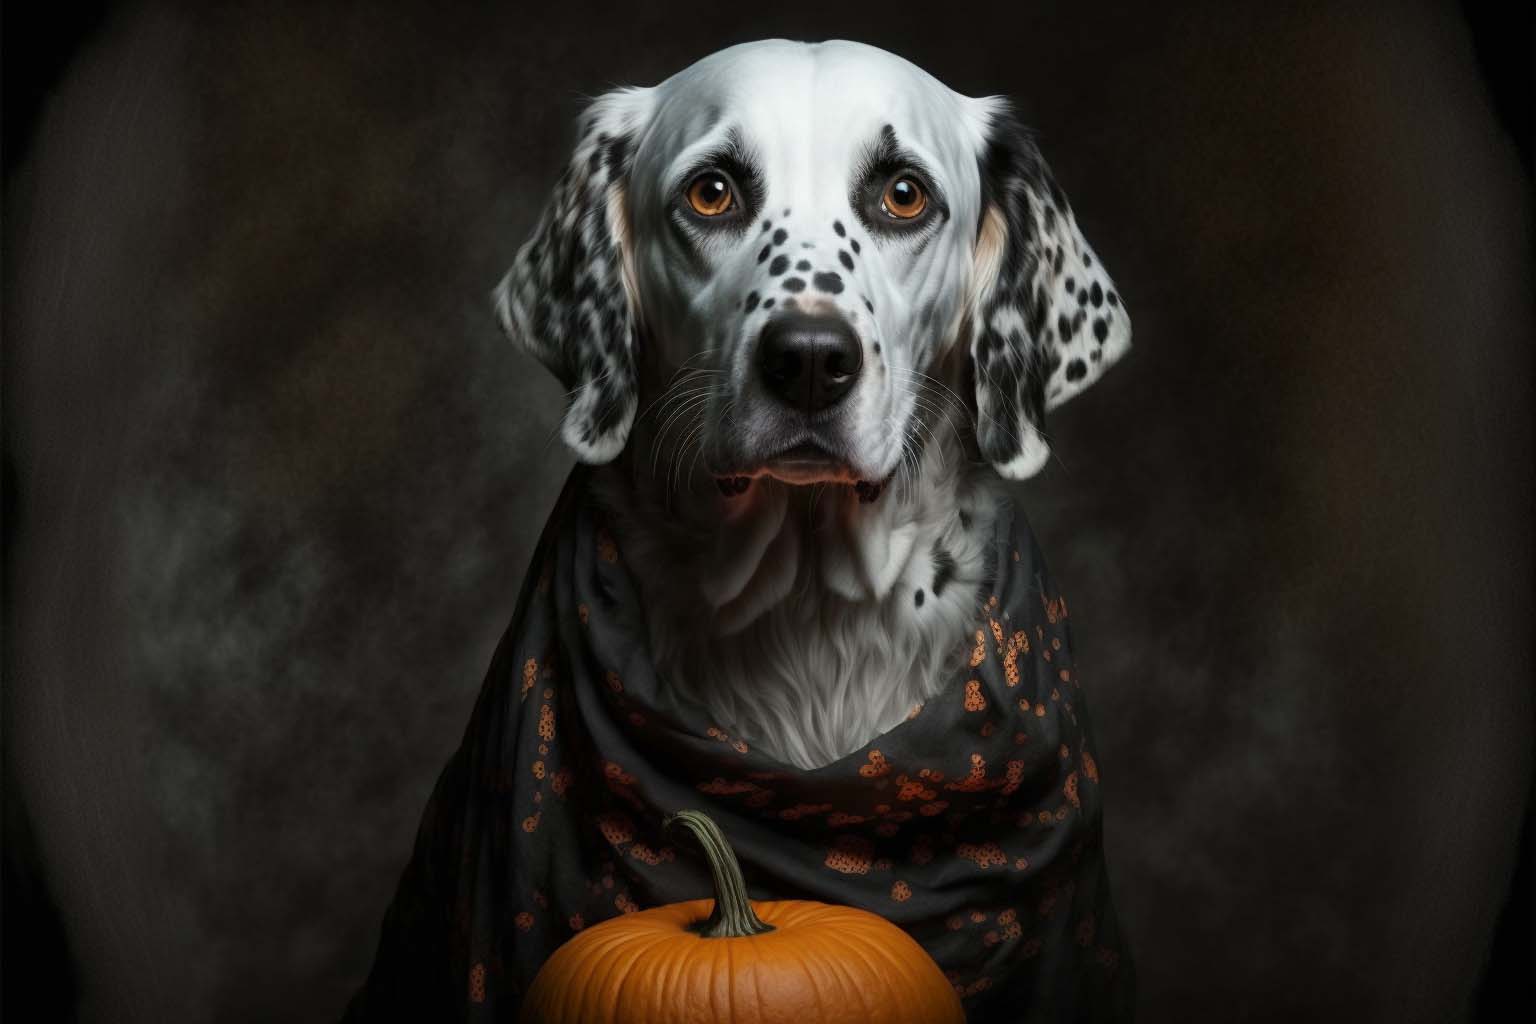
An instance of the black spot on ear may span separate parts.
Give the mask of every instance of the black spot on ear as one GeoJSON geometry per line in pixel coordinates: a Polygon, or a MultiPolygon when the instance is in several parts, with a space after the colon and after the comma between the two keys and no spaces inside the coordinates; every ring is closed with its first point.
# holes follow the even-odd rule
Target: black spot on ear
{"type": "Polygon", "coordinates": [[[1073,359],[1068,364],[1065,373],[1066,379],[1070,382],[1074,382],[1081,379],[1086,375],[1087,369],[1086,364],[1080,359],[1073,359]]]}
{"type": "Polygon", "coordinates": [[[776,276],[783,273],[788,269],[789,263],[787,256],[780,254],[774,258],[769,267],[769,271],[771,275],[776,276]]]}
{"type": "Polygon", "coordinates": [[[1067,202],[1066,197],[1053,178],[1050,182],[1050,193],[1053,204],[1060,212],[1066,212],[1067,202]]]}
{"type": "Polygon", "coordinates": [[[834,272],[821,272],[813,275],[813,283],[817,289],[832,294],[842,293],[844,287],[841,276],[834,272]]]}
{"type": "Polygon", "coordinates": [[[1118,297],[1114,291],[1109,291],[1106,295],[1106,300],[1111,307],[1114,307],[1118,305],[1118,297]]]}
{"type": "Polygon", "coordinates": [[[1103,291],[1099,282],[1094,281],[1091,291],[1091,302],[1096,307],[1101,306],[1104,296],[1103,291]]]}
{"type": "Polygon", "coordinates": [[[914,595],[914,603],[915,607],[921,608],[923,605],[925,597],[924,591],[921,589],[917,589],[914,595]]]}
{"type": "Polygon", "coordinates": [[[783,227],[774,232],[772,239],[774,245],[782,245],[787,238],[787,231],[783,227]]]}
{"type": "Polygon", "coordinates": [[[835,220],[833,224],[834,231],[838,237],[845,237],[846,231],[840,220],[835,220]]]}
{"type": "Polygon", "coordinates": [[[607,160],[611,174],[618,175],[623,173],[629,139],[628,134],[621,134],[612,138],[607,145],[607,160]]]}
{"type": "Polygon", "coordinates": [[[839,250],[838,254],[839,260],[846,270],[852,271],[854,266],[851,256],[845,251],[839,250]]]}
{"type": "Polygon", "coordinates": [[[757,262],[761,263],[765,261],[769,255],[772,247],[770,242],[770,244],[764,246],[758,255],[757,262]]]}
{"type": "Polygon", "coordinates": [[[760,299],[759,294],[754,291],[746,296],[745,305],[745,311],[751,313],[757,306],[760,299]]]}
{"type": "Polygon", "coordinates": [[[1093,331],[1098,343],[1102,345],[1106,339],[1108,334],[1108,322],[1103,318],[1095,318],[1093,325],[1093,331]]]}
{"type": "Polygon", "coordinates": [[[1057,331],[1063,343],[1070,341],[1072,334],[1072,329],[1071,322],[1065,314],[1058,316],[1057,331]]]}
{"type": "Polygon", "coordinates": [[[855,255],[860,254],[860,243],[855,239],[850,239],[849,244],[852,251],[855,255]]]}
{"type": "Polygon", "coordinates": [[[1099,362],[1102,358],[1102,349],[1096,349],[1090,353],[1090,360],[1094,362],[1099,362]]]}
{"type": "MultiPolygon", "coordinates": [[[[945,587],[954,579],[956,572],[956,563],[953,555],[944,548],[941,543],[936,541],[932,549],[931,555],[934,567],[934,576],[932,586],[933,593],[937,597],[941,595],[945,587]]],[[[962,527],[968,527],[968,517],[962,510],[960,514],[962,527]]]]}
{"type": "Polygon", "coordinates": [[[811,267],[811,263],[807,260],[802,259],[796,263],[796,269],[802,272],[810,271],[811,267]]]}
{"type": "Polygon", "coordinates": [[[1093,264],[1092,254],[1085,252],[1083,255],[1083,263],[1085,268],[1091,268],[1093,264]]]}
{"type": "Polygon", "coordinates": [[[1078,292],[1077,295],[1078,301],[1080,306],[1086,306],[1089,300],[1089,294],[1086,289],[1078,292]]]}
{"type": "Polygon", "coordinates": [[[1069,295],[1075,292],[1075,283],[1072,277],[1068,276],[1066,279],[1064,284],[1065,290],[1069,295]]]}
{"type": "Polygon", "coordinates": [[[806,286],[805,281],[797,277],[789,277],[784,280],[783,287],[787,290],[793,293],[798,293],[804,290],[806,286]]]}
{"type": "Polygon", "coordinates": [[[775,303],[775,299],[771,297],[763,301],[763,308],[765,311],[771,309],[775,303]]]}

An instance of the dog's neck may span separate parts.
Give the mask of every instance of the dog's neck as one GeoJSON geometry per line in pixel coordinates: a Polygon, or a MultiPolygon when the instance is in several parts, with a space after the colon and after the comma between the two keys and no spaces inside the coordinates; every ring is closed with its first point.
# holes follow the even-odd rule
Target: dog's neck
{"type": "Polygon", "coordinates": [[[633,461],[622,460],[594,474],[594,491],[609,513],[641,592],[648,631],[659,673],[684,696],[708,704],[722,730],[777,757],[809,769],[847,754],[899,722],[945,680],[963,651],[964,629],[974,613],[987,566],[993,521],[1006,496],[996,475],[970,451],[963,436],[939,431],[872,501],[868,489],[839,484],[789,485],[760,476],[741,494],[723,495],[709,477],[684,480],[669,490],[633,461]]]}

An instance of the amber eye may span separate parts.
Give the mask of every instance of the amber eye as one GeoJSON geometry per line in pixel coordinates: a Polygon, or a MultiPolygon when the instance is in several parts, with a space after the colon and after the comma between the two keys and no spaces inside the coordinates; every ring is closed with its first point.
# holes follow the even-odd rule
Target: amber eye
{"type": "Polygon", "coordinates": [[[917,217],[926,209],[927,197],[918,184],[910,177],[898,177],[888,184],[882,197],[882,209],[889,215],[897,219],[907,220],[917,217]]]}
{"type": "Polygon", "coordinates": [[[721,173],[710,171],[700,175],[691,182],[686,191],[687,201],[694,212],[705,217],[715,217],[728,212],[734,207],[734,197],[730,183],[721,173]]]}

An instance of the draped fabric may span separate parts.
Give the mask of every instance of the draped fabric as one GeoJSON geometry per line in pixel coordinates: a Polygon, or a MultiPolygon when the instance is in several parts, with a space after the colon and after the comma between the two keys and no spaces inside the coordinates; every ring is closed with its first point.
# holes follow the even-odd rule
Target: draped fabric
{"type": "Polygon", "coordinates": [[[1101,845],[1100,775],[1083,692],[1072,662],[1067,601],[1055,590],[1022,514],[1007,511],[997,521],[991,571],[977,596],[976,622],[955,643],[971,651],[954,677],[899,725],[834,763],[808,771],[773,760],[661,684],[650,660],[641,598],[611,527],[588,495],[589,469],[575,469],[543,534],[511,624],[499,643],[462,744],[445,768],[425,809],[413,854],[388,913],[372,970],[345,1020],[513,1021],[524,993],[547,956],[576,932],[621,913],[710,894],[709,873],[698,853],[661,828],[666,813],[693,807],[712,815],[735,848],[753,899],[802,898],[860,907],[888,918],[924,946],[960,994],[970,1021],[1129,1020],[1134,994],[1133,966],[1114,911],[1101,845]]]}

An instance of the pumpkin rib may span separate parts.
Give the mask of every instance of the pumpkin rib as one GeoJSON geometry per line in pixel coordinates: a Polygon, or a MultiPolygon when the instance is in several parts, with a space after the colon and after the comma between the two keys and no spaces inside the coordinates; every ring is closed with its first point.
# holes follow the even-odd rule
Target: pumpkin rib
{"type": "Polygon", "coordinates": [[[868,963],[863,956],[861,943],[845,934],[837,946],[840,956],[829,957],[830,961],[835,965],[839,973],[844,987],[852,992],[859,1005],[860,1011],[859,1019],[866,1021],[874,1019],[865,997],[864,986],[859,984],[849,969],[845,958],[851,954],[859,957],[867,969],[868,963]]]}

